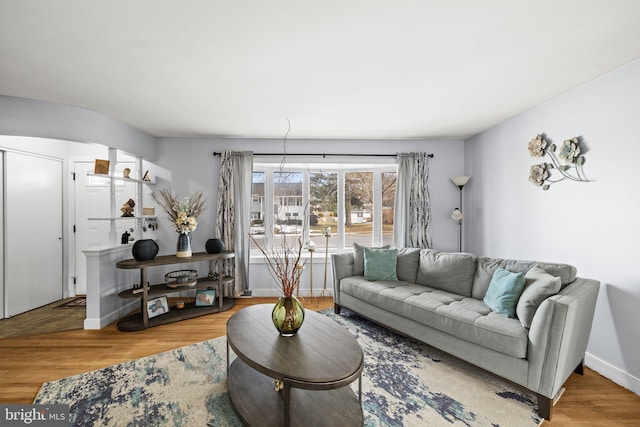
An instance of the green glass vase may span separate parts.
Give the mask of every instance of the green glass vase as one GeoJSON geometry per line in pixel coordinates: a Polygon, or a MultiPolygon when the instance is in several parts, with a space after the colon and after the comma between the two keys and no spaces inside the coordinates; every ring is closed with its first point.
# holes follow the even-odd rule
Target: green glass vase
{"type": "Polygon", "coordinates": [[[281,336],[288,337],[295,335],[301,327],[304,320],[304,308],[302,304],[295,296],[287,297],[283,296],[277,302],[272,311],[272,321],[281,336]]]}

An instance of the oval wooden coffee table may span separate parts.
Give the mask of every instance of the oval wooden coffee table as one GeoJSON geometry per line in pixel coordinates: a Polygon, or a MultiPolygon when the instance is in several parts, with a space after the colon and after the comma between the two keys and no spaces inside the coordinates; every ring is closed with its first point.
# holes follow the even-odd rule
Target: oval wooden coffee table
{"type": "Polygon", "coordinates": [[[364,356],[361,348],[353,336],[344,328],[326,316],[310,311],[305,311],[305,320],[299,332],[294,337],[281,337],[271,322],[272,305],[263,304],[247,307],[237,312],[227,321],[227,363],[229,396],[236,411],[244,424],[252,426],[340,426],[363,425],[363,414],[361,406],[361,378],[364,356]],[[358,378],[359,392],[357,397],[349,385],[358,378]],[[229,347],[238,356],[229,366],[229,347]],[[276,392],[273,379],[282,382],[283,389],[276,392]]]}

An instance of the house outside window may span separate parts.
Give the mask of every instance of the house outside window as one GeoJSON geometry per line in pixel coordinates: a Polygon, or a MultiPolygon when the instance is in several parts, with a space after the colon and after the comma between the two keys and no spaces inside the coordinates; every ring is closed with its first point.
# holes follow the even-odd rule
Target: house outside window
{"type": "MultiPolygon", "coordinates": [[[[284,240],[293,244],[292,238],[302,238],[304,242],[310,239],[316,242],[317,252],[324,252],[325,247],[331,252],[352,249],[354,242],[367,246],[393,243],[393,217],[397,169],[395,164],[368,165],[352,164],[348,165],[300,164],[288,164],[281,170],[279,164],[254,163],[253,182],[251,234],[260,246],[268,248],[281,248],[284,240]],[[264,200],[272,200],[272,212],[264,211],[264,200]],[[331,235],[328,239],[321,234],[326,226],[331,228],[331,235]]],[[[251,245],[251,255],[262,255],[253,239],[251,245]]]]}

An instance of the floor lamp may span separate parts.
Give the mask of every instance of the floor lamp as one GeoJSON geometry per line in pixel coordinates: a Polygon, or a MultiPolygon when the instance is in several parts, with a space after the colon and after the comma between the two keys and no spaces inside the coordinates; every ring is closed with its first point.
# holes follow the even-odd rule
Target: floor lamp
{"type": "Polygon", "coordinates": [[[453,183],[458,187],[459,191],[459,207],[454,209],[451,216],[453,219],[459,222],[459,252],[462,252],[462,236],[463,232],[462,228],[463,222],[462,199],[462,192],[463,188],[466,184],[471,178],[470,176],[457,176],[450,178],[453,183]]]}

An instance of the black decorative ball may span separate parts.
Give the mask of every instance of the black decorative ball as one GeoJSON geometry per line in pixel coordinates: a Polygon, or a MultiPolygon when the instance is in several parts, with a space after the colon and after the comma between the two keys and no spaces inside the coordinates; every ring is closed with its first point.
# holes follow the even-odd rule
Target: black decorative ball
{"type": "Polygon", "coordinates": [[[219,239],[215,238],[206,241],[205,246],[206,252],[210,254],[214,254],[223,252],[225,246],[223,241],[219,239]]]}
{"type": "Polygon", "coordinates": [[[157,254],[159,250],[158,244],[152,239],[142,239],[135,242],[132,248],[132,253],[134,258],[138,261],[145,261],[154,259],[157,254]]]}

